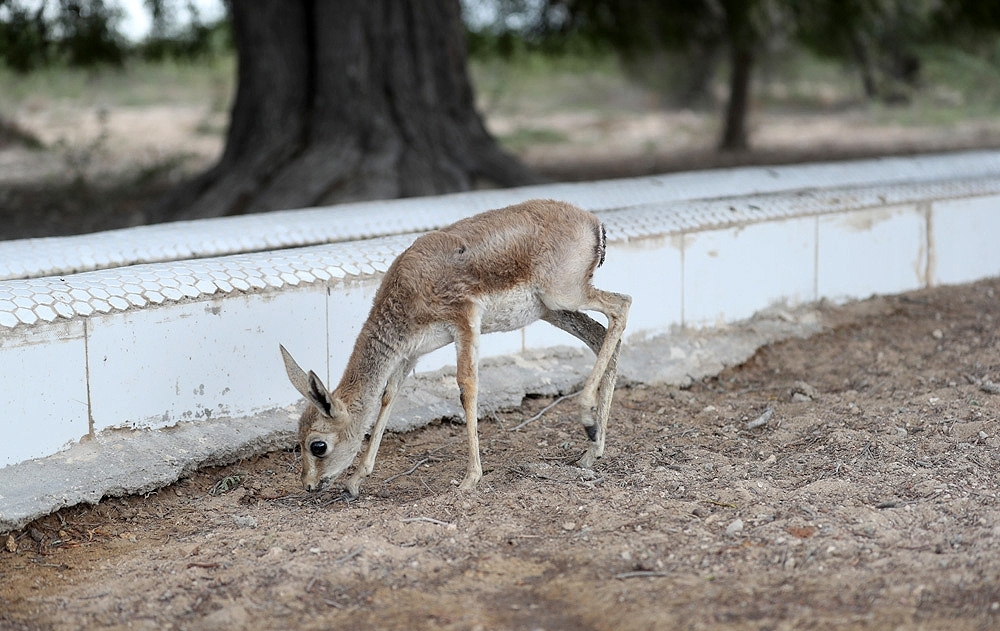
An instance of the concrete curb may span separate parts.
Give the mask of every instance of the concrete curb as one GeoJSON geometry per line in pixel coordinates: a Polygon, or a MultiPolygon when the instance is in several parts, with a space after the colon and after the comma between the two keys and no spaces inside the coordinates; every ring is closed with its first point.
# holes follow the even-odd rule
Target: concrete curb
{"type": "MultiPolygon", "coordinates": [[[[243,418],[180,423],[166,430],[109,430],[57,454],[0,468],[0,532],[19,529],[36,519],[75,504],[95,504],[103,498],[147,493],[175,482],[202,467],[230,464],[257,454],[294,447],[299,406],[290,406],[243,418]]],[[[787,311],[771,311],[730,327],[660,336],[625,347],[621,363],[619,384],[634,383],[682,385],[746,361],[761,346],[790,337],[808,337],[824,329],[822,312],[813,307],[787,311]]],[[[480,415],[515,406],[528,394],[553,395],[577,390],[592,364],[592,355],[582,350],[560,347],[552,349],[484,360],[480,371],[481,383],[480,415]]],[[[439,418],[462,417],[453,369],[446,368],[408,378],[394,411],[394,427],[411,431],[439,418]]],[[[613,426],[608,440],[615,440],[613,426]]]]}

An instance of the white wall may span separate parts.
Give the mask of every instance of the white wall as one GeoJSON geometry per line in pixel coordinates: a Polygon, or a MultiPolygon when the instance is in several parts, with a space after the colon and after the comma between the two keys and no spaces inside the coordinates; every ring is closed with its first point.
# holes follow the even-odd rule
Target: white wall
{"type": "MultiPolygon", "coordinates": [[[[792,305],[827,298],[839,301],[1000,275],[1000,152],[767,169],[736,169],[614,182],[550,186],[280,213],[231,221],[195,222],[66,239],[86,260],[69,260],[58,239],[8,243],[0,251],[0,269],[23,271],[0,284],[0,467],[48,455],[90,435],[119,428],[165,429],[181,422],[248,416],[296,402],[298,395],[288,383],[276,348],[282,342],[301,363],[335,384],[370,304],[381,273],[414,236],[408,231],[443,225],[475,210],[535,197],[570,198],[598,212],[608,227],[609,253],[595,280],[599,286],[632,294],[634,301],[627,337],[662,335],[675,326],[700,327],[725,325],[774,304],[792,305]],[[215,253],[254,250],[270,230],[297,225],[292,241],[306,242],[307,225],[326,225],[349,216],[352,236],[376,234],[384,212],[389,236],[191,259],[210,242],[215,253]],[[57,266],[43,260],[45,251],[62,252],[57,266]],[[35,258],[30,271],[16,257],[30,251],[35,258]],[[164,255],[163,239],[174,239],[173,255],[164,255]],[[94,256],[103,245],[116,252],[94,256]]],[[[520,332],[483,338],[483,357],[577,342],[541,323],[520,332]]],[[[429,370],[454,362],[448,347],[424,359],[418,369],[429,370]]]]}

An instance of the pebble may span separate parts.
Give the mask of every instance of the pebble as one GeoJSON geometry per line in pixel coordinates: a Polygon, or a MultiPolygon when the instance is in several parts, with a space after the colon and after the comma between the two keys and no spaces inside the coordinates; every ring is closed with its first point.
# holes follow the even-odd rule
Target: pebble
{"type": "Polygon", "coordinates": [[[743,531],[743,523],[742,519],[737,518],[732,522],[728,525],[725,531],[727,535],[732,536],[739,534],[743,531]]]}
{"type": "Polygon", "coordinates": [[[803,396],[808,400],[810,400],[818,398],[819,394],[818,390],[810,384],[804,381],[796,381],[793,385],[792,391],[794,400],[796,394],[803,396]]]}
{"type": "Polygon", "coordinates": [[[250,515],[237,515],[232,518],[236,526],[242,528],[257,528],[258,523],[254,517],[250,515]]]}

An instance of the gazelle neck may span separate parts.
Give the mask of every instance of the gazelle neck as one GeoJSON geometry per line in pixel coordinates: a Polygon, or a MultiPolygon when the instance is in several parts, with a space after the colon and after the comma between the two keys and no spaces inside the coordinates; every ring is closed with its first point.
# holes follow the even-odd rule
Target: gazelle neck
{"type": "Polygon", "coordinates": [[[390,377],[407,358],[402,347],[402,338],[391,324],[369,318],[361,330],[340,382],[333,394],[344,403],[351,415],[353,430],[367,432],[373,424],[382,404],[382,397],[390,377]]]}

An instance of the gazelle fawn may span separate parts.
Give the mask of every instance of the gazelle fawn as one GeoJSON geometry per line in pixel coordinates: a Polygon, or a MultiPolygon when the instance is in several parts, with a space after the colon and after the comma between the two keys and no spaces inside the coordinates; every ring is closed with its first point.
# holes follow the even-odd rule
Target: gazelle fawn
{"type": "Polygon", "coordinates": [[[606,247],[604,227],[594,215],[565,202],[534,200],[505,208],[488,211],[419,237],[389,266],[338,386],[330,392],[314,372],[305,373],[282,346],[281,351],[290,382],[309,402],[298,424],[303,465],[302,482],[307,490],[319,490],[348,468],[360,450],[365,434],[370,431],[370,441],[359,466],[345,484],[347,493],[356,497],[362,480],[371,473],[397,390],[420,356],[454,341],[457,354],[457,379],[467,427],[468,465],[460,490],[472,490],[482,477],[477,429],[478,355],[480,334],[516,330],[540,318],[584,341],[597,357],[579,397],[581,420],[591,444],[579,463],[589,469],[603,453],[610,406],[617,375],[618,355],[631,297],[598,289],[591,284],[594,270],[603,263],[606,247]],[[607,328],[583,313],[584,309],[603,313],[609,322],[607,328]]]}

